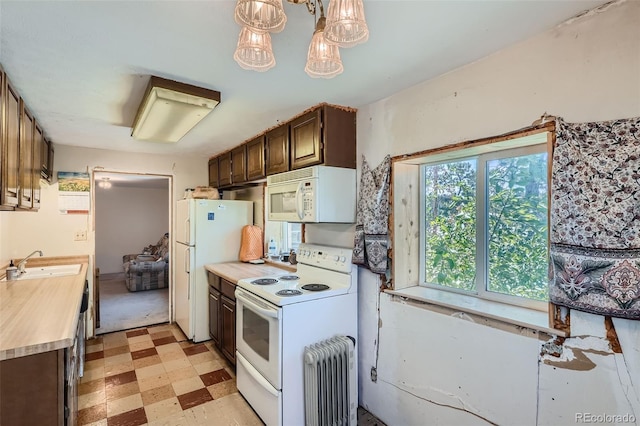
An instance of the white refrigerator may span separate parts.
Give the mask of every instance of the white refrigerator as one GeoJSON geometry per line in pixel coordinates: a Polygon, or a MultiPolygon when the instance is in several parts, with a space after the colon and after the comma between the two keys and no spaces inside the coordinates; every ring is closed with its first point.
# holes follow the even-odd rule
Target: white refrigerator
{"type": "Polygon", "coordinates": [[[241,241],[241,230],[244,225],[253,224],[253,201],[186,199],[177,202],[176,221],[176,252],[172,259],[175,263],[175,320],[188,339],[198,342],[210,339],[209,333],[208,282],[204,264],[234,261],[238,260],[241,241]]]}

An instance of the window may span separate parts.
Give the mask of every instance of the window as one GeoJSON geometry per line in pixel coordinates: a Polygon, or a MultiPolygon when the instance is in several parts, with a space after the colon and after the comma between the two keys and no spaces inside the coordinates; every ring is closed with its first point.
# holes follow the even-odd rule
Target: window
{"type": "Polygon", "coordinates": [[[542,309],[546,309],[548,278],[548,214],[547,155],[545,143],[463,157],[465,151],[456,151],[457,157],[435,162],[425,162],[421,167],[421,262],[421,281],[424,285],[452,291],[475,294],[479,297],[542,309]]]}
{"type": "Polygon", "coordinates": [[[282,228],[283,226],[282,233],[283,237],[281,246],[283,251],[289,252],[292,248],[297,254],[299,245],[302,241],[302,224],[296,223],[282,222],[282,228]]]}

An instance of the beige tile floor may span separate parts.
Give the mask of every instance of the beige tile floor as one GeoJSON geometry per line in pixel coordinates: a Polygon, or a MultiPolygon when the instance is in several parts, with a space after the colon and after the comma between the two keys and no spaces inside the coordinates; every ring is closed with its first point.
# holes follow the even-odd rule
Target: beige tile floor
{"type": "Polygon", "coordinates": [[[170,426],[191,425],[259,425],[263,424],[236,389],[234,370],[209,343],[194,344],[188,341],[177,326],[167,324],[158,326],[106,334],[87,342],[85,372],[79,386],[79,405],[78,424],[83,425],[106,425],[111,426],[162,425],[170,426]]]}
{"type": "MultiPolygon", "coordinates": [[[[106,334],[88,341],[86,346],[85,371],[79,386],[79,404],[78,425],[123,426],[151,425],[178,426],[205,425],[264,425],[237,390],[233,368],[217,351],[210,342],[196,344],[189,342],[179,328],[171,323],[162,325],[106,334]]],[[[384,426],[384,424],[361,407],[358,411],[358,425],[384,426]]]]}

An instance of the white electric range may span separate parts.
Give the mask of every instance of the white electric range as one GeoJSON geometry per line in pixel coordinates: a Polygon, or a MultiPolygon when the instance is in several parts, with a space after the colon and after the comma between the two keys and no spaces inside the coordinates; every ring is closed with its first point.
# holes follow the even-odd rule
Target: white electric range
{"type": "Polygon", "coordinates": [[[357,267],[351,263],[353,250],[346,248],[305,244],[299,246],[297,272],[264,277],[249,278],[238,281],[236,289],[236,330],[237,388],[267,425],[304,425],[304,368],[303,357],[305,346],[339,335],[357,337],[357,267]]]}

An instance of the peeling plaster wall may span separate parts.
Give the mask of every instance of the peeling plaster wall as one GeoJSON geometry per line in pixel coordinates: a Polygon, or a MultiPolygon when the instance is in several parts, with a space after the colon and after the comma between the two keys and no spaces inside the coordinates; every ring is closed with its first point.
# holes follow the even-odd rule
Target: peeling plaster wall
{"type": "MultiPolygon", "coordinates": [[[[575,424],[577,413],[634,415],[640,419],[640,338],[640,322],[613,320],[623,353],[615,353],[609,348],[603,317],[572,311],[572,337],[564,345],[583,361],[549,364],[538,360],[542,341],[490,328],[393,300],[388,294],[379,294],[379,277],[361,269],[359,276],[360,403],[388,425],[444,425],[495,424],[542,425],[575,424]],[[377,367],[377,382],[370,379],[370,367],[377,367]]],[[[570,122],[604,120],[640,116],[640,1],[617,3],[569,22],[555,29],[443,76],[359,109],[358,114],[358,151],[374,168],[388,153],[398,155],[495,135],[528,126],[545,112],[563,117],[570,122]]]]}

